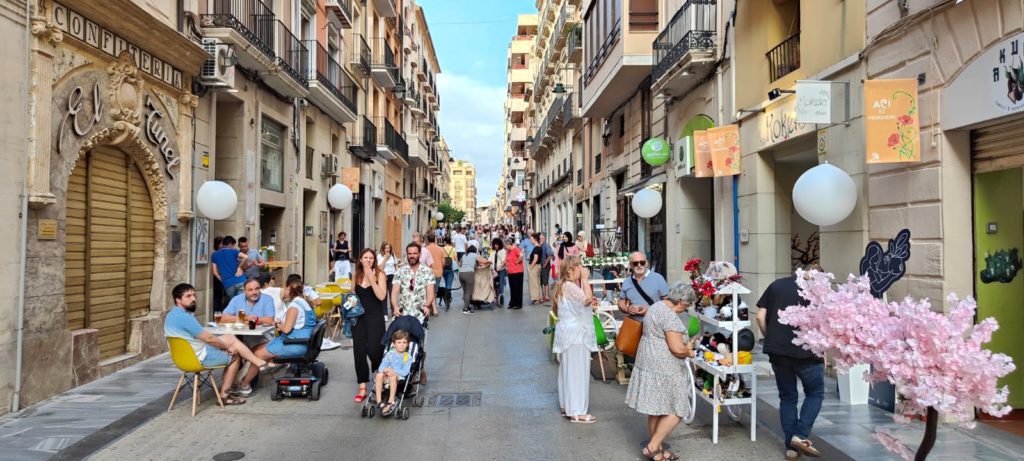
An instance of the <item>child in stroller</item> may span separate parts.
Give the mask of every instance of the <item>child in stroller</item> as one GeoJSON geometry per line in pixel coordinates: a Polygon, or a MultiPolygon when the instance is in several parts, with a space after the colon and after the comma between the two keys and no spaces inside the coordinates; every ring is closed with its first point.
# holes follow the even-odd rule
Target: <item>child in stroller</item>
{"type": "Polygon", "coordinates": [[[400,316],[392,322],[382,340],[382,344],[390,347],[377,370],[375,392],[370,398],[365,400],[362,409],[361,416],[372,418],[379,410],[383,416],[394,414],[399,419],[408,419],[410,413],[406,400],[411,398],[414,406],[423,406],[424,398],[419,395],[419,386],[426,381],[421,381],[425,354],[426,330],[415,316],[400,316]],[[389,400],[383,401],[383,389],[389,390],[389,400]],[[405,344],[400,344],[402,339],[405,339],[405,344]]]}
{"type": "Polygon", "coordinates": [[[409,346],[409,333],[403,330],[398,330],[391,336],[392,346],[385,355],[379,367],[378,372],[375,377],[375,397],[381,409],[382,416],[387,416],[391,414],[396,406],[395,399],[399,380],[406,380],[411,370],[415,357],[411,356],[408,350],[409,346]],[[385,378],[389,386],[389,396],[386,404],[382,399],[382,394],[385,378]]]}

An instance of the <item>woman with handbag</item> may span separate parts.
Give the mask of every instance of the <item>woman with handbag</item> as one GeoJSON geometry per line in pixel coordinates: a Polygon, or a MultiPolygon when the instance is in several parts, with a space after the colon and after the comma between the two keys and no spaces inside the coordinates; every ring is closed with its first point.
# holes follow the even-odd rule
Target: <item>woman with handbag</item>
{"type": "Polygon", "coordinates": [[[353,280],[354,291],[364,311],[363,315],[357,318],[353,328],[353,354],[355,361],[355,369],[359,390],[353,399],[355,403],[362,403],[368,394],[366,386],[370,379],[370,373],[378,368],[383,358],[384,350],[381,340],[385,333],[385,300],[387,296],[387,278],[384,272],[378,269],[376,255],[372,249],[368,248],[360,252],[359,261],[356,267],[353,280]]]}
{"type": "Polygon", "coordinates": [[[593,304],[594,300],[590,284],[584,282],[589,278],[589,273],[581,264],[579,257],[571,256],[563,260],[555,287],[552,310],[558,318],[556,325],[552,351],[559,355],[559,370],[558,381],[559,401],[564,416],[570,418],[570,422],[587,424],[597,422],[596,418],[588,413],[589,402],[590,366],[590,354],[598,350],[593,318],[594,310],[593,304]]]}
{"type": "Polygon", "coordinates": [[[494,238],[491,242],[492,254],[491,258],[493,271],[495,275],[495,292],[497,299],[498,307],[504,306],[504,287],[506,283],[507,275],[507,257],[508,253],[504,247],[504,242],[499,238],[494,238]]]}
{"type": "Polygon", "coordinates": [[[699,337],[693,338],[689,341],[685,338],[687,327],[679,317],[697,299],[689,283],[679,282],[671,287],[665,299],[651,304],[643,320],[643,332],[626,396],[626,404],[638,412],[649,416],[647,421],[649,440],[641,452],[647,459],[660,461],[680,459],[676,455],[663,449],[662,442],[674,429],[685,415],[689,413],[689,391],[693,385],[683,367],[687,366],[683,359],[695,356],[694,343],[699,337]]]}

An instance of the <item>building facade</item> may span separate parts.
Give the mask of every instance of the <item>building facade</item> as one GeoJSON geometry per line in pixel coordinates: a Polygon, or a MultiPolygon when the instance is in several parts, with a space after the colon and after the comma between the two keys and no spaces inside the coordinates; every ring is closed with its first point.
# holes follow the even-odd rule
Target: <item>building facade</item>
{"type": "Polygon", "coordinates": [[[476,171],[473,164],[464,160],[454,160],[450,162],[451,172],[451,181],[450,185],[451,197],[451,203],[453,207],[464,212],[465,214],[463,221],[469,223],[477,223],[478,219],[476,212],[477,208],[476,187],[476,171]]]}
{"type": "Polygon", "coordinates": [[[25,293],[6,318],[25,320],[0,339],[0,354],[16,365],[0,373],[0,397],[17,409],[165,351],[162,323],[173,285],[190,280],[199,291],[201,322],[212,310],[210,255],[214,235],[248,236],[253,247],[273,247],[283,275],[299,272],[310,285],[327,280],[330,243],[337,232],[347,231],[354,248],[377,247],[387,237],[403,242],[402,198],[415,199],[416,187],[426,183],[430,205],[440,200],[444,186],[435,119],[439,106],[434,80],[438,67],[422,10],[411,1],[285,0],[150,2],[123,0],[100,2],[32,0],[3,2],[4,39],[24,45],[4,51],[25,66],[0,73],[16,89],[2,96],[10,106],[24,106],[26,115],[3,126],[30,135],[4,137],[12,143],[9,171],[18,171],[0,192],[18,210],[18,196],[27,197],[25,221],[12,217],[10,235],[21,235],[18,250],[7,254],[24,263],[24,277],[12,277],[11,293],[25,293]],[[196,211],[195,191],[209,180],[223,181],[235,189],[239,202],[231,217],[214,221],[196,211]],[[327,189],[341,181],[353,188],[352,208],[334,211],[327,203],[327,189]],[[412,94],[433,93],[425,104],[406,97],[405,88],[412,94]],[[415,136],[417,149],[411,159],[408,140],[415,136]],[[403,75],[421,82],[406,88],[403,75]]]}

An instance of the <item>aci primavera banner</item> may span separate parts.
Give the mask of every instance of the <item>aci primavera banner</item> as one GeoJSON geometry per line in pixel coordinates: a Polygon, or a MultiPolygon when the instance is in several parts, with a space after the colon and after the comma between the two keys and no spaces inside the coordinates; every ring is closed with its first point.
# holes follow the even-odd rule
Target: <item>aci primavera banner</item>
{"type": "Polygon", "coordinates": [[[739,125],[725,125],[727,126],[718,127],[707,130],[708,138],[715,177],[728,176],[736,175],[740,174],[740,161],[741,155],[740,146],[739,125]]]}
{"type": "Polygon", "coordinates": [[[889,79],[887,80],[868,80],[864,82],[864,101],[867,163],[891,163],[920,161],[920,136],[917,79],[889,79]]]}

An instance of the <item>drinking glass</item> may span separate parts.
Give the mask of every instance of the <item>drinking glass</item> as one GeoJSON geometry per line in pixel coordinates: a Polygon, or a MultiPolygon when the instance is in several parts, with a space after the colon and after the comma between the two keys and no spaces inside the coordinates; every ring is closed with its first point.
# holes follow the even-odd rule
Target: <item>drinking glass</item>
{"type": "Polygon", "coordinates": [[[246,322],[246,314],[244,310],[239,310],[238,314],[238,318],[239,322],[244,323],[246,322]]]}
{"type": "Polygon", "coordinates": [[[222,316],[222,311],[215,311],[214,314],[214,321],[219,325],[221,324],[222,316]]]}

